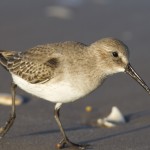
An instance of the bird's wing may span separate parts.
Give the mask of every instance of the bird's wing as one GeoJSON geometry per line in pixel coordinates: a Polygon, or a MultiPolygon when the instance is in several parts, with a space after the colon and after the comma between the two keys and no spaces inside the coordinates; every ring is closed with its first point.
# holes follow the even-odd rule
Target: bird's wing
{"type": "Polygon", "coordinates": [[[1,64],[8,70],[12,73],[17,75],[24,79],[25,80],[33,84],[38,83],[44,83],[50,80],[54,75],[54,70],[58,68],[59,64],[59,60],[58,56],[61,54],[54,49],[50,49],[50,47],[46,45],[42,45],[44,46],[38,46],[29,50],[25,52],[17,52],[19,53],[12,51],[0,51],[1,57],[1,64]]]}

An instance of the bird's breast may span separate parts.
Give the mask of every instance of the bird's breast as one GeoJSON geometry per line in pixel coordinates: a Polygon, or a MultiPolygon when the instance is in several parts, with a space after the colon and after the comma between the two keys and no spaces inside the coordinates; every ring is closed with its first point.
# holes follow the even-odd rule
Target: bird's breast
{"type": "Polygon", "coordinates": [[[12,74],[13,81],[22,89],[27,92],[40,98],[56,103],[65,103],[74,101],[88,94],[79,89],[75,87],[74,86],[74,85],[67,80],[63,80],[55,82],[51,80],[45,83],[40,83],[32,84],[28,82],[20,77],[14,74],[12,74]]]}

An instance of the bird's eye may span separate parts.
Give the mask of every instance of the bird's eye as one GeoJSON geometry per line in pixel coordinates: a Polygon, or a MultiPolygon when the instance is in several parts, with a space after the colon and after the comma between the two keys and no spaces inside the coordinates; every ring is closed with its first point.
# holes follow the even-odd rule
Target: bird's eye
{"type": "Polygon", "coordinates": [[[118,52],[112,52],[112,54],[114,57],[118,57],[118,52]]]}

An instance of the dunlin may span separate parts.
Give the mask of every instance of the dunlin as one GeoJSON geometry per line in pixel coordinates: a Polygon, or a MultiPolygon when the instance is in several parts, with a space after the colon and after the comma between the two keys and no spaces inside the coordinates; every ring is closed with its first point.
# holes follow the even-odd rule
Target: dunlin
{"type": "Polygon", "coordinates": [[[85,149],[87,145],[79,145],[74,143],[70,141],[66,135],[59,118],[59,112],[62,104],[75,101],[88,94],[95,90],[108,76],[116,73],[123,72],[127,73],[134,79],[150,94],[150,90],[143,80],[141,78],[134,70],[131,66],[128,60],[128,47],[122,42],[114,38],[105,38],[95,42],[90,45],[86,45],[82,43],[76,42],[71,42],[55,43],[44,45],[40,45],[30,49],[24,52],[8,51],[2,50],[0,52],[0,60],[1,64],[11,75],[13,80],[12,85],[12,111],[9,119],[6,123],[4,127],[0,128],[0,134],[2,138],[5,135],[12,125],[14,121],[15,117],[15,90],[17,86],[29,93],[46,100],[56,103],[54,111],[54,116],[62,134],[63,138],[57,145],[58,148],[62,148],[68,145],[81,149],[85,149]]]}

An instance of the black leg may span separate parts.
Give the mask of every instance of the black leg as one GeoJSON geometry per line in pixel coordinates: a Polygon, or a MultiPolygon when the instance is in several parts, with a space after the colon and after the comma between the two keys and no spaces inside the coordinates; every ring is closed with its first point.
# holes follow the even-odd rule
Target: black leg
{"type": "Polygon", "coordinates": [[[71,142],[66,135],[61,123],[59,117],[59,112],[62,104],[61,103],[57,103],[55,106],[55,111],[54,112],[56,121],[63,136],[63,139],[57,144],[57,148],[62,149],[60,148],[64,148],[66,144],[67,144],[77,149],[83,150],[89,145],[82,145],[76,144],[71,142]]]}
{"type": "Polygon", "coordinates": [[[15,101],[16,89],[17,85],[13,83],[11,85],[12,102],[12,108],[10,116],[8,120],[5,124],[5,126],[0,128],[0,138],[4,137],[4,136],[9,130],[13,124],[16,117],[15,108],[15,101]]]}

